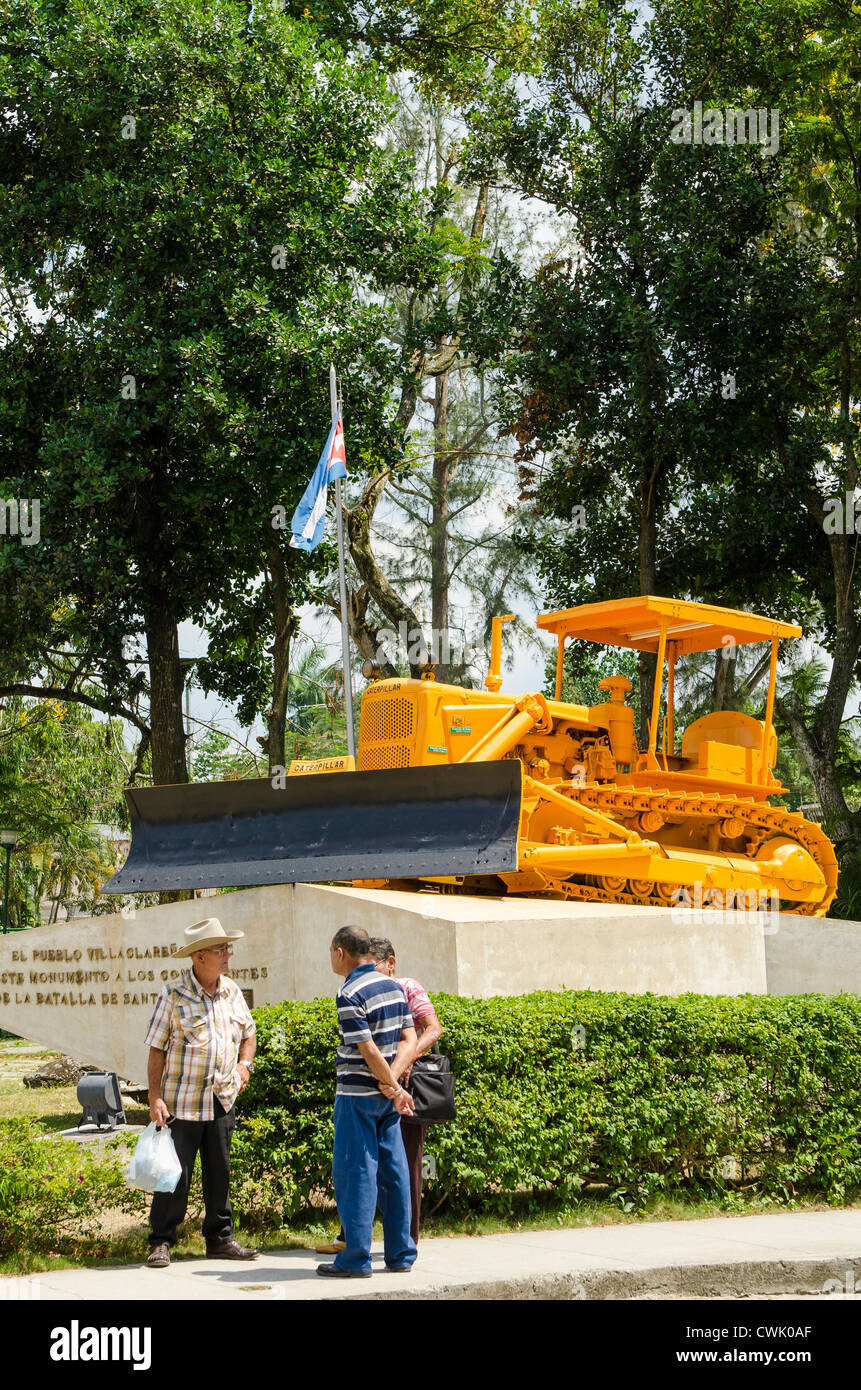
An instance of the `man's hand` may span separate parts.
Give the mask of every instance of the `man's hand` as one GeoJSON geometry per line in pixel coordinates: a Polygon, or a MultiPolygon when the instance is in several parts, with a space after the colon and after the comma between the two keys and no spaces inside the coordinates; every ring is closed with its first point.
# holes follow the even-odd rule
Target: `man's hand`
{"type": "MultiPolygon", "coordinates": [[[[378,1083],[379,1089],[383,1095],[390,1099],[394,1097],[395,1091],[394,1087],[385,1085],[384,1083],[378,1083]]],[[[405,1089],[408,1085],[412,1067],[410,1064],[404,1071],[399,1079],[401,1084],[405,1089]]]]}
{"type": "Polygon", "coordinates": [[[149,1111],[151,1120],[159,1127],[163,1127],[167,1126],[169,1118],[169,1111],[164,1101],[160,1097],[150,1101],[149,1111]]]}
{"type": "Polygon", "coordinates": [[[415,1109],[413,1099],[403,1086],[400,1091],[396,1093],[396,1088],[384,1083],[378,1083],[378,1088],[385,1097],[392,1100],[399,1114],[413,1115],[415,1109]]]}
{"type": "Polygon", "coordinates": [[[250,1077],[250,1071],[245,1062],[241,1061],[237,1063],[237,1070],[240,1076],[240,1083],[239,1090],[240,1092],[245,1089],[250,1077]]]}

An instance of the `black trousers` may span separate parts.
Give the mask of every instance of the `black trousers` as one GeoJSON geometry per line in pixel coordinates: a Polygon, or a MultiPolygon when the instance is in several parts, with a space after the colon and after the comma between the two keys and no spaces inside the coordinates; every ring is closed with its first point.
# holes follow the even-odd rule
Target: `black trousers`
{"type": "Polygon", "coordinates": [[[410,1179],[411,1207],[411,1220],[410,1233],[414,1241],[418,1243],[422,1194],[424,1143],[428,1125],[424,1123],[401,1123],[402,1134],[407,1157],[410,1179]]]}
{"type": "Polygon", "coordinates": [[[198,1152],[200,1152],[205,1215],[202,1231],[208,1245],[232,1239],[232,1214],[229,1196],[229,1155],[235,1120],[235,1106],[227,1113],[214,1096],[214,1118],[210,1121],[188,1121],[176,1119],[169,1125],[177,1155],[182,1166],[182,1175],[174,1193],[154,1193],[150,1213],[150,1247],[163,1243],[171,1246],[175,1243],[177,1228],[185,1218],[190,1185],[198,1152]]]}

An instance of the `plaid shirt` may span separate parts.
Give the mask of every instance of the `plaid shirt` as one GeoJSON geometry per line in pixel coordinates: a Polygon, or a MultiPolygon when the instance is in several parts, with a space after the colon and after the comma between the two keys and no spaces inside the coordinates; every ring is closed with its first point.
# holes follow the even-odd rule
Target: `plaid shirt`
{"type": "Polygon", "coordinates": [[[202,1121],[214,1119],[213,1094],[226,1110],[230,1110],[239,1092],[239,1079],[236,1070],[241,1042],[256,1033],[254,1021],[240,988],[225,975],[221,974],[214,996],[205,992],[190,968],[176,981],[164,988],[156,1004],[145,1040],[146,1045],[166,1052],[161,1094],[171,1114],[181,1120],[202,1121]]]}

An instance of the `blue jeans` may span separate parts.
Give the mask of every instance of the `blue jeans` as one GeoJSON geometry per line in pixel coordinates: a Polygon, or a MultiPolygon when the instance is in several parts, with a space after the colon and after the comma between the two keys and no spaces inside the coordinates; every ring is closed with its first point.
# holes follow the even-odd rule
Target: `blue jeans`
{"type": "Polygon", "coordinates": [[[336,1096],[334,1110],[333,1180],[338,1211],[343,1225],[346,1247],[333,1261],[338,1268],[359,1272],[370,1272],[373,1222],[379,1196],[383,1224],[385,1264],[394,1267],[412,1265],[417,1257],[416,1245],[410,1234],[411,1206],[408,1165],[400,1128],[400,1119],[392,1101],[380,1096],[336,1096]]]}

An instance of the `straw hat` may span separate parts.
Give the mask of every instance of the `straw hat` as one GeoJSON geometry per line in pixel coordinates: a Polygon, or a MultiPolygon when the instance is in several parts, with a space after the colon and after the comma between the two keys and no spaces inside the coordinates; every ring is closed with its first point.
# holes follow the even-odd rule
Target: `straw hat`
{"type": "Polygon", "coordinates": [[[195,952],[243,938],[245,934],[241,931],[226,932],[218,918],[209,917],[186,928],[184,934],[186,944],[172,953],[171,958],[190,957],[195,952]]]}

